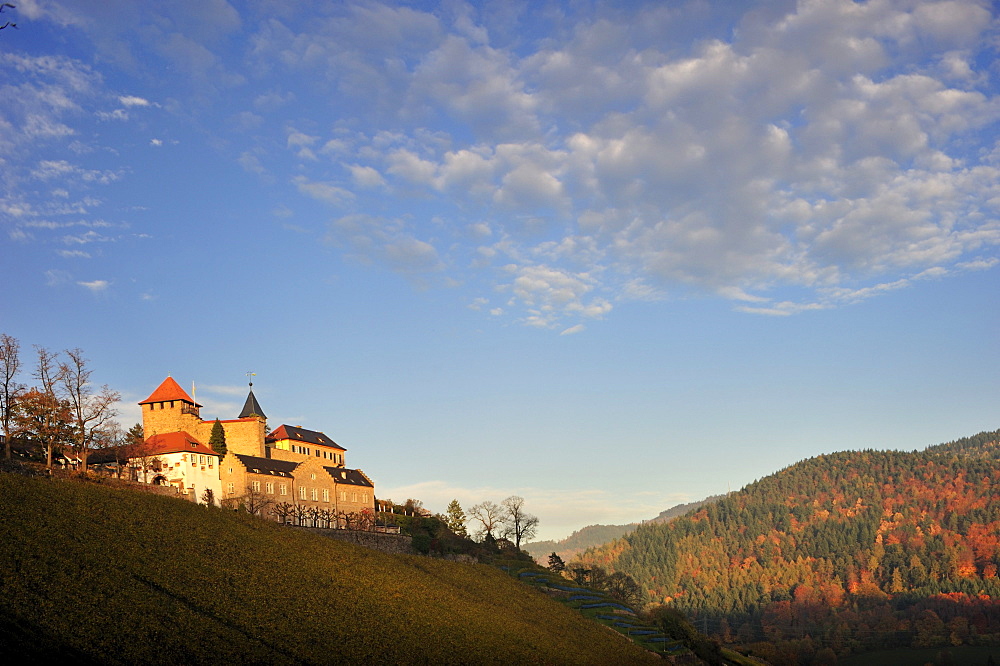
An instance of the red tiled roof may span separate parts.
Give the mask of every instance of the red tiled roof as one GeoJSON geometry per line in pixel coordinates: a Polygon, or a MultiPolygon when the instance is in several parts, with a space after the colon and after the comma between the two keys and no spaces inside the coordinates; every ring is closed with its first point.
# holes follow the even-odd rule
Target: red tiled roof
{"type": "Polygon", "coordinates": [[[147,455],[153,456],[163,454],[185,452],[189,452],[216,456],[220,455],[207,446],[199,442],[186,432],[175,432],[157,435],[147,438],[148,450],[147,455]]]}
{"type": "Polygon", "coordinates": [[[148,398],[138,404],[144,404],[176,400],[181,400],[191,404],[195,404],[198,408],[202,406],[195,403],[192,399],[180,386],[173,378],[168,376],[148,398]]]}

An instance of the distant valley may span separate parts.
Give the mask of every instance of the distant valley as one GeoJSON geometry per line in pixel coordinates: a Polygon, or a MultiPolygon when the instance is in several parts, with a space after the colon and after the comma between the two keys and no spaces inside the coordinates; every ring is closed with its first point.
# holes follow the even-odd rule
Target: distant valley
{"type": "MultiPolygon", "coordinates": [[[[530,543],[523,546],[523,550],[532,556],[535,560],[544,565],[549,555],[554,552],[564,561],[568,562],[589,548],[599,546],[631,533],[638,527],[640,522],[623,525],[592,525],[581,528],[562,540],[547,540],[530,543]]],[[[714,496],[699,501],[677,505],[661,512],[658,516],[641,524],[652,524],[665,522],[701,507],[707,503],[716,501],[723,496],[714,496]]]]}

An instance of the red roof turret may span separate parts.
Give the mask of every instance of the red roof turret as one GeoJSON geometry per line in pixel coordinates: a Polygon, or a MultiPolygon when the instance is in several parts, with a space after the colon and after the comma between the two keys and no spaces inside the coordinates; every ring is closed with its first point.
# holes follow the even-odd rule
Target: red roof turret
{"type": "Polygon", "coordinates": [[[145,404],[179,400],[190,404],[200,408],[202,405],[195,403],[192,398],[188,395],[172,377],[168,376],[152,394],[145,400],[139,403],[140,405],[145,404]]]}

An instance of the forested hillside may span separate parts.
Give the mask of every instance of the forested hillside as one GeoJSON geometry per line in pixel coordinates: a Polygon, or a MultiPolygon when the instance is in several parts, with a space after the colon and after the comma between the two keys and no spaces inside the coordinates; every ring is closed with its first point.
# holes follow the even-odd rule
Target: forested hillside
{"type": "Polygon", "coordinates": [[[643,525],[625,537],[584,554],[583,562],[630,574],[644,588],[650,601],[676,605],[728,640],[763,641],[788,653],[831,647],[839,654],[889,645],[929,645],[975,643],[1000,635],[1000,495],[1000,430],[933,447],[921,452],[869,451],[842,452],[805,460],[669,523],[643,525]]]}

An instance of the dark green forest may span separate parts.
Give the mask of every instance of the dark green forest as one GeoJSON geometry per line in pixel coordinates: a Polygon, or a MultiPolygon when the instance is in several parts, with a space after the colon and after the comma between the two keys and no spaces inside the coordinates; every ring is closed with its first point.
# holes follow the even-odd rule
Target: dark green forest
{"type": "Polygon", "coordinates": [[[826,648],[839,655],[893,646],[922,647],[986,644],[1000,642],[1000,495],[1000,431],[993,431],[917,451],[846,451],[804,460],[670,522],[643,525],[622,538],[582,554],[581,563],[629,573],[642,587],[650,603],[674,605],[725,642],[755,645],[759,654],[778,663],[809,663],[810,656],[826,648]]]}

